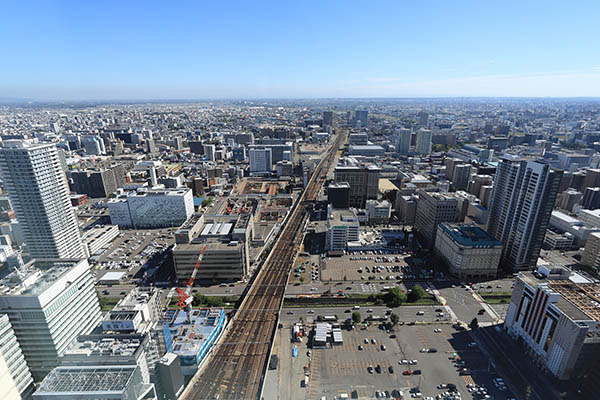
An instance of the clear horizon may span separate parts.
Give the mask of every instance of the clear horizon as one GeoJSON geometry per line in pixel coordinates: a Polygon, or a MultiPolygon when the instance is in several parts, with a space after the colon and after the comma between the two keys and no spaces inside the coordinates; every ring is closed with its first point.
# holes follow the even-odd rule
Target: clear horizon
{"type": "Polygon", "coordinates": [[[600,98],[600,52],[595,17],[600,14],[600,2],[582,1],[576,9],[559,2],[505,2],[498,4],[476,2],[411,4],[384,1],[372,4],[356,2],[308,2],[290,5],[276,2],[212,4],[183,2],[174,7],[157,2],[133,3],[106,2],[101,4],[73,2],[46,3],[35,2],[7,4],[0,29],[5,54],[11,56],[0,67],[0,98],[40,101],[122,101],[262,99],[427,98],[487,97],[492,98],[600,98]]]}

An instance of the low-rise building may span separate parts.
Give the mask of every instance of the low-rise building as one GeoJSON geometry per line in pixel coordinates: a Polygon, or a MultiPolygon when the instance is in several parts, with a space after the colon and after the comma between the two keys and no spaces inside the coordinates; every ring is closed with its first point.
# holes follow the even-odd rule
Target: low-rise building
{"type": "Polygon", "coordinates": [[[516,278],[515,285],[505,320],[504,327],[512,338],[521,338],[535,360],[547,372],[561,380],[575,378],[585,375],[600,355],[600,313],[597,300],[600,296],[600,285],[593,283],[581,275],[562,267],[556,268],[540,267],[536,273],[522,272],[516,278]]]}
{"type": "Polygon", "coordinates": [[[92,228],[87,230],[82,233],[82,239],[84,244],[87,248],[90,255],[93,255],[97,253],[102,249],[110,245],[110,244],[119,234],[119,229],[117,225],[106,225],[92,228]]]}
{"type": "Polygon", "coordinates": [[[390,202],[386,200],[367,200],[366,205],[366,209],[369,222],[388,222],[390,218],[391,214],[392,207],[390,202]]]}
{"type": "Polygon", "coordinates": [[[188,281],[200,256],[200,252],[204,249],[204,254],[200,263],[196,278],[197,281],[236,281],[241,279],[247,275],[249,267],[244,243],[238,241],[222,242],[214,239],[201,243],[189,243],[177,244],[173,250],[173,257],[177,280],[183,282],[188,281]]]}
{"type": "Polygon", "coordinates": [[[147,189],[111,200],[107,204],[109,211],[112,225],[117,225],[121,228],[151,228],[172,227],[181,225],[193,214],[194,210],[193,198],[191,189],[147,189]]]}
{"type": "Polygon", "coordinates": [[[121,366],[95,366],[57,367],[45,378],[37,391],[33,394],[33,400],[54,400],[58,399],[65,400],[100,399],[123,400],[142,399],[147,400],[158,399],[153,384],[145,383],[139,367],[134,365],[123,365],[121,366]]]}
{"type": "Polygon", "coordinates": [[[440,223],[436,237],[435,250],[448,264],[450,269],[451,274],[462,279],[476,279],[495,278],[502,253],[502,243],[494,238],[481,228],[475,225],[444,223],[440,223]]]}
{"type": "Polygon", "coordinates": [[[548,229],[544,238],[544,248],[548,250],[568,250],[573,247],[574,239],[574,235],[568,232],[562,233],[558,233],[548,229]]]}

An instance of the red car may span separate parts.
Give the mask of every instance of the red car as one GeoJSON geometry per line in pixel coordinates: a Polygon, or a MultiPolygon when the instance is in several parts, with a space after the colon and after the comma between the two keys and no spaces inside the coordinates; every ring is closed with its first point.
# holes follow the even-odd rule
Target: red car
{"type": "Polygon", "coordinates": [[[409,370],[405,371],[404,372],[403,370],[402,375],[407,375],[405,376],[410,375],[413,373],[409,370]]]}

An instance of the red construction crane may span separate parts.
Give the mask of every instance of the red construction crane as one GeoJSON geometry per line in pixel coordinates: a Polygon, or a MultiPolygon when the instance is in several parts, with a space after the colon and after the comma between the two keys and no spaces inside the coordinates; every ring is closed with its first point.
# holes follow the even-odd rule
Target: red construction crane
{"type": "Polygon", "coordinates": [[[198,257],[197,261],[192,272],[192,274],[186,285],[185,292],[182,288],[177,288],[176,290],[178,294],[179,302],[178,300],[177,306],[180,308],[186,307],[191,304],[194,298],[190,295],[191,289],[194,283],[195,278],[197,274],[204,254],[206,249],[206,245],[204,245],[201,250],[198,257]]]}

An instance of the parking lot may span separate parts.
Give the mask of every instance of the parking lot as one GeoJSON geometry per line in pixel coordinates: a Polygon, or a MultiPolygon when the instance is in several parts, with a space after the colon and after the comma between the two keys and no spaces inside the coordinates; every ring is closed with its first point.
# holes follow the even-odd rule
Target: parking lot
{"type": "MultiPolygon", "coordinates": [[[[278,371],[269,371],[269,382],[277,382],[279,398],[306,399],[334,398],[346,392],[350,397],[365,399],[376,398],[376,391],[383,393],[401,389],[405,399],[410,398],[411,391],[421,393],[419,398],[436,397],[449,389],[437,387],[442,384],[456,385],[456,390],[462,394],[462,399],[483,399],[485,395],[473,395],[469,390],[473,391],[472,385],[483,385],[487,394],[497,400],[503,400],[512,397],[507,391],[497,389],[492,379],[496,377],[486,357],[473,342],[467,331],[455,329],[451,323],[406,324],[396,326],[393,332],[387,332],[374,325],[367,328],[357,328],[352,331],[343,330],[344,344],[323,349],[313,348],[306,342],[290,343],[290,325],[302,316],[304,322],[316,319],[318,315],[335,315],[335,309],[317,309],[314,314],[309,314],[309,310],[292,310],[293,314],[282,313],[283,328],[279,330],[277,353],[281,359],[278,371]],[[302,385],[304,367],[308,367],[310,372],[307,388],[302,385]],[[291,357],[293,345],[297,347],[298,357],[291,357]],[[416,364],[407,363],[402,360],[416,360],[416,364]]],[[[415,317],[416,307],[400,307],[401,320],[410,321],[422,317],[415,317]]],[[[426,308],[425,322],[434,315],[434,308],[426,308]]],[[[346,314],[338,315],[345,310],[337,309],[338,319],[345,319],[346,314]]],[[[382,314],[385,310],[376,308],[372,312],[382,314]]],[[[361,313],[363,318],[367,315],[362,308],[361,313]]]]}
{"type": "Polygon", "coordinates": [[[94,269],[94,273],[97,279],[101,279],[107,270],[120,271],[127,272],[129,278],[135,276],[148,260],[157,253],[163,253],[174,241],[173,234],[169,228],[163,229],[133,230],[127,230],[121,231],[117,237],[100,253],[91,258],[91,263],[94,269]]]}
{"type": "Polygon", "coordinates": [[[322,269],[320,278],[324,281],[361,281],[413,279],[422,278],[422,272],[416,270],[413,266],[415,258],[408,254],[365,255],[359,254],[352,254],[339,257],[327,257],[321,260],[322,269]]]}

